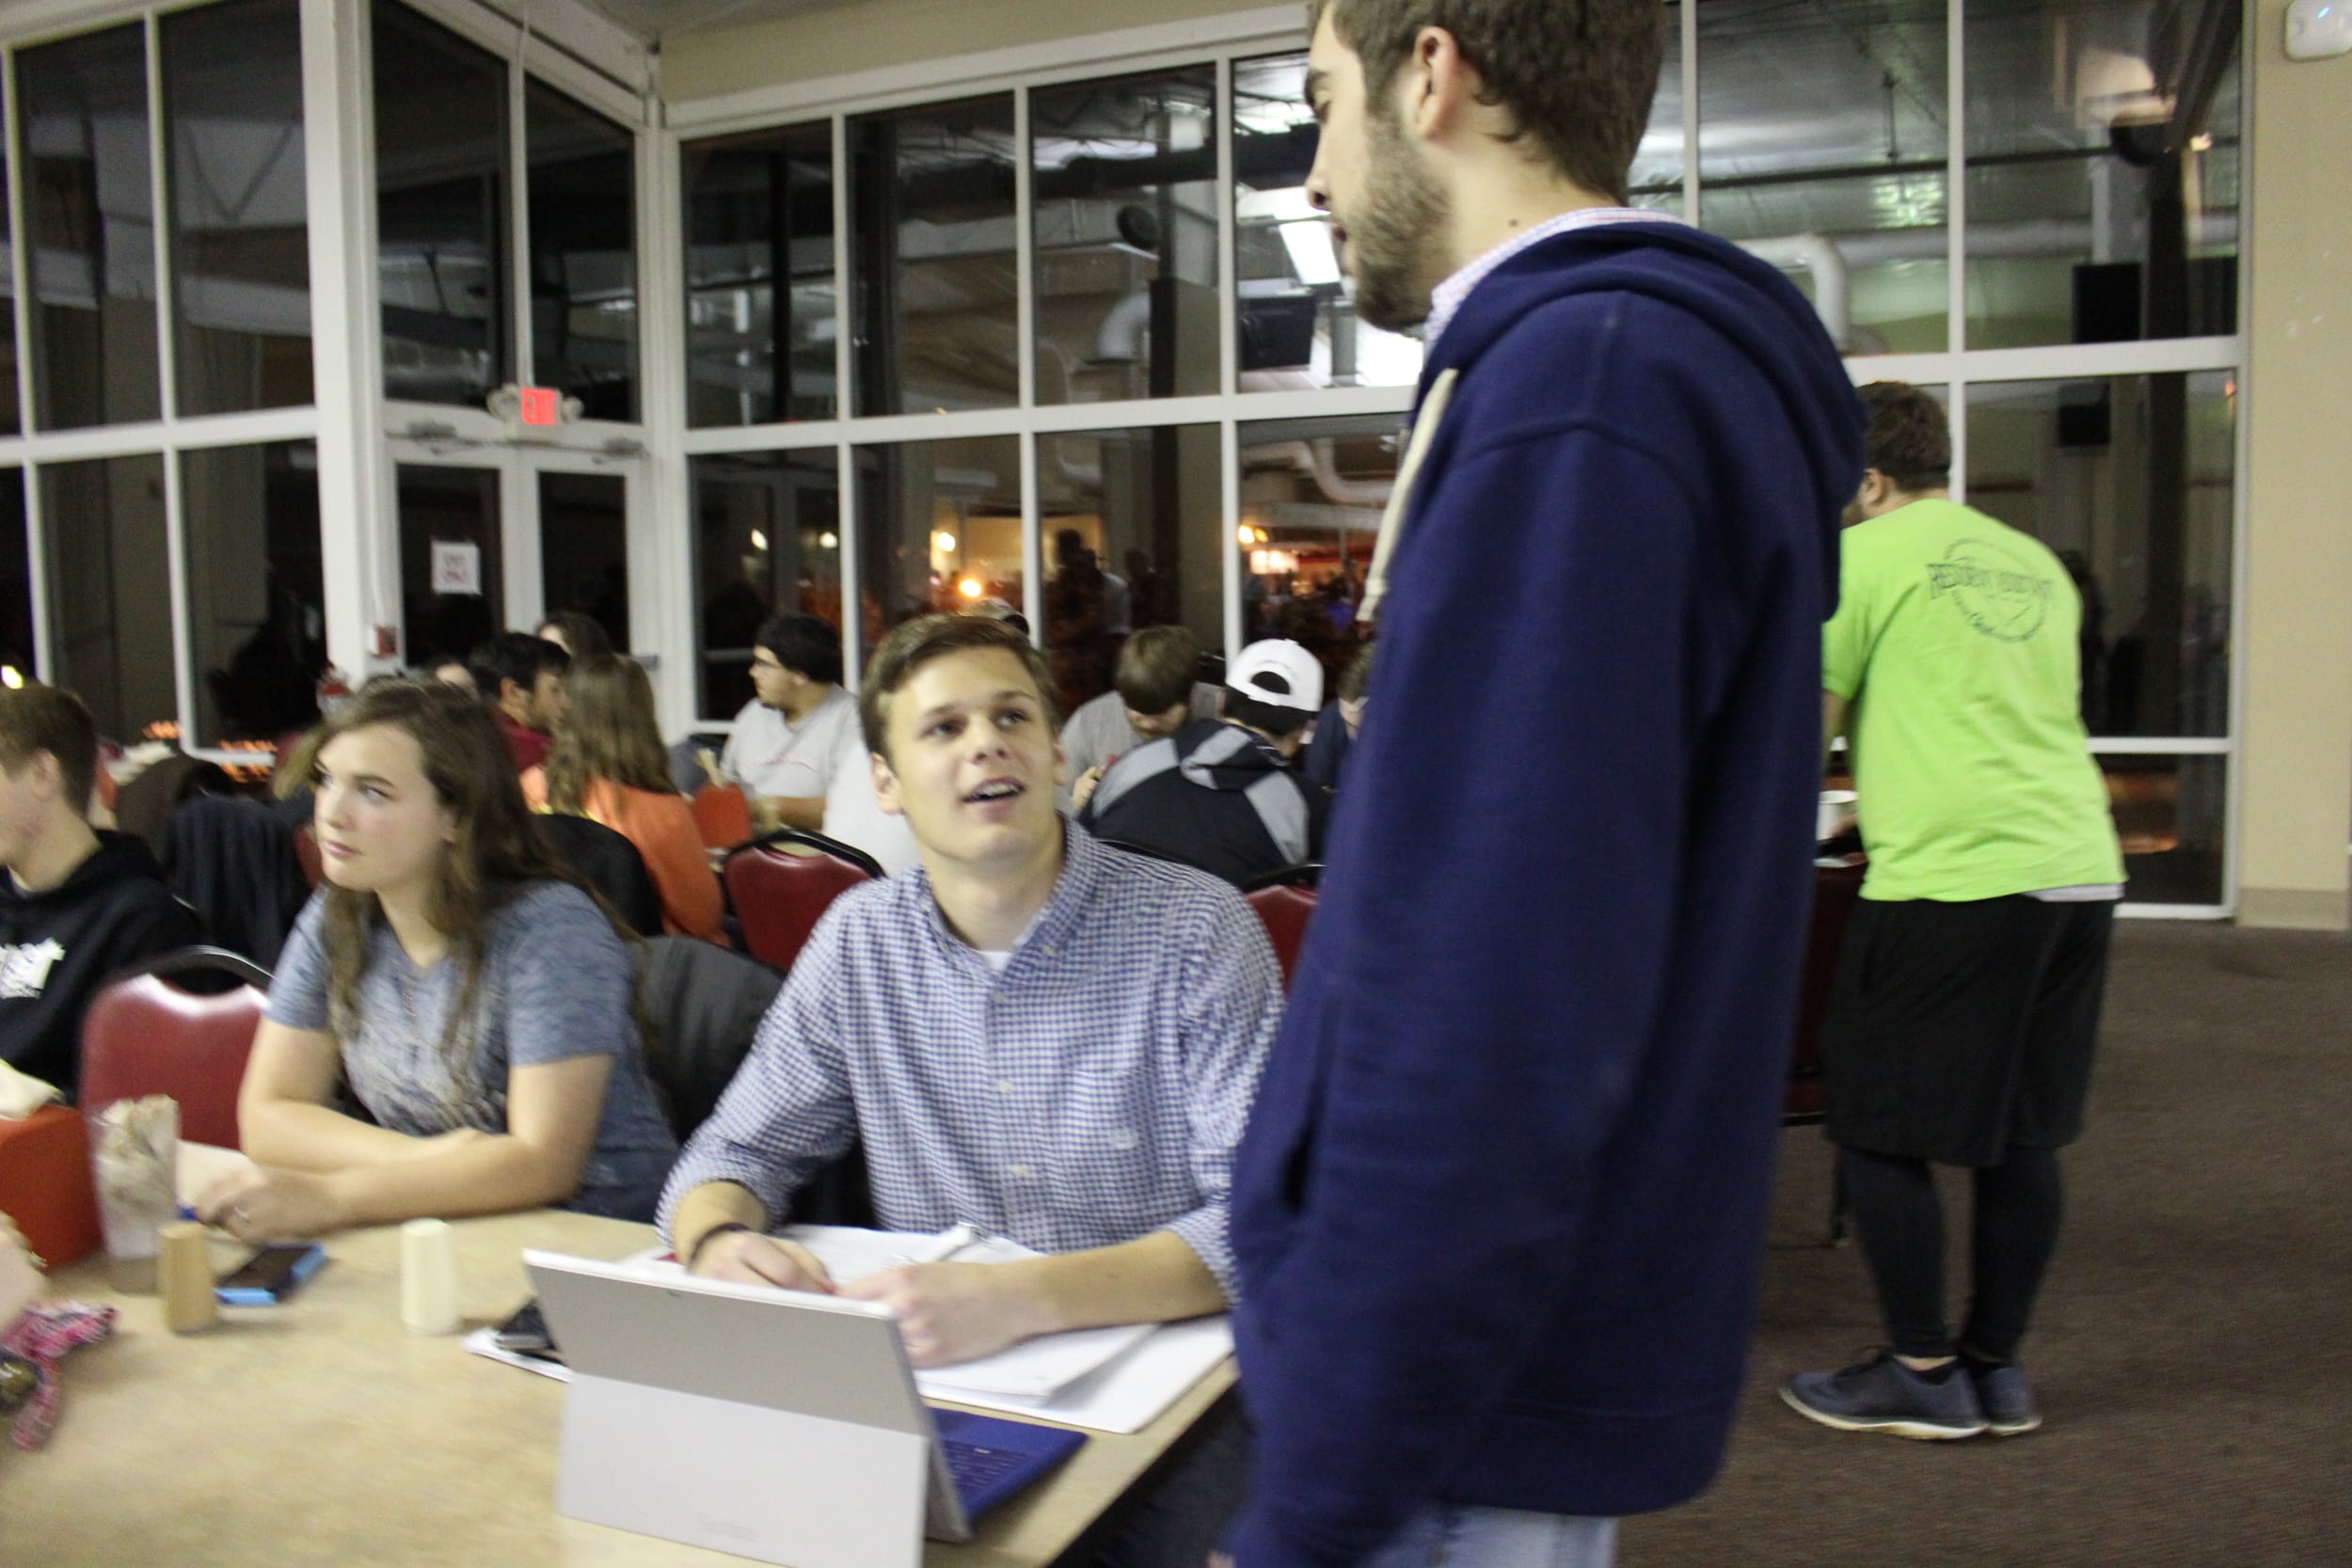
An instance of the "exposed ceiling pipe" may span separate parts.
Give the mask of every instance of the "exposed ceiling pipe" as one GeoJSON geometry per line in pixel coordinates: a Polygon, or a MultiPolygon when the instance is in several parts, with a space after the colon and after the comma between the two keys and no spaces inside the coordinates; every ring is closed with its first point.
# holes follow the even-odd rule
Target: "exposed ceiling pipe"
{"type": "Polygon", "coordinates": [[[1311,476],[1327,501],[1339,506],[1385,508],[1391,497],[1392,481],[1351,481],[1340,475],[1336,467],[1334,441],[1327,436],[1311,440],[1295,440],[1279,444],[1265,454],[1267,460],[1286,463],[1296,471],[1311,476]]]}
{"type": "Polygon", "coordinates": [[[1090,358],[1094,363],[1141,363],[1146,358],[1146,340],[1151,321],[1151,300],[1148,291],[1139,291],[1124,297],[1110,309],[1100,327],[1090,358]]]}
{"type": "Polygon", "coordinates": [[[1747,252],[1783,270],[1803,266],[1814,278],[1814,308],[1836,346],[1843,352],[1852,344],[1848,260],[1836,244],[1817,232],[1736,242],[1747,252]]]}

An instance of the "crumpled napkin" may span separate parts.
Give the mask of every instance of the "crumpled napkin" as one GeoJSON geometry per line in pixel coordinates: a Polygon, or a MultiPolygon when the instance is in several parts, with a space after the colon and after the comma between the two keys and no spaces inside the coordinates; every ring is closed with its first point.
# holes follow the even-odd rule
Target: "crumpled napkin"
{"type": "Polygon", "coordinates": [[[55,1085],[23,1072],[5,1062],[0,1062],[0,1119],[21,1120],[52,1101],[62,1101],[64,1095],[55,1085]]]}
{"type": "Polygon", "coordinates": [[[19,1449],[33,1449],[44,1444],[56,1422],[61,1391],[59,1364],[72,1350],[111,1337],[118,1314],[114,1307],[89,1307],[76,1302],[31,1306],[0,1338],[0,1348],[33,1363],[40,1375],[33,1398],[18,1412],[11,1425],[11,1439],[19,1449]]]}

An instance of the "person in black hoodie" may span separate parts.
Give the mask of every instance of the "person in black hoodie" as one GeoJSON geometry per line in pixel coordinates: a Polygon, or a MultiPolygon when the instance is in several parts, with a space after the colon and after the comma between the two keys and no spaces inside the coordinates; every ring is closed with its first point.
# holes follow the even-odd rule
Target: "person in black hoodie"
{"type": "Polygon", "coordinates": [[[91,714],[74,695],[45,685],[0,690],[0,858],[8,874],[0,886],[0,1059],[72,1095],[78,1075],[79,1034],[84,1011],[101,985],[115,973],[146,958],[201,940],[195,915],[169,894],[153,855],[137,837],[92,829],[85,816],[97,765],[97,736],[91,714]]]}
{"type": "Polygon", "coordinates": [[[1323,673],[1316,659],[1297,642],[1272,639],[1246,647],[1231,668],[1221,719],[1190,721],[1171,736],[1151,742],[1117,759],[1081,805],[1080,822],[1105,839],[1141,847],[1199,867],[1241,886],[1258,876],[1314,859],[1319,852],[1330,792],[1300,776],[1291,762],[1321,704],[1323,673]]]}

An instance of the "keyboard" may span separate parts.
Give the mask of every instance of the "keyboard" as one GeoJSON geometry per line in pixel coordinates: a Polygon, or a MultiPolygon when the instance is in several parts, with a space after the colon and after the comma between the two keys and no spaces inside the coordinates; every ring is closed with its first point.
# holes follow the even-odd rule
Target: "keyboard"
{"type": "Polygon", "coordinates": [[[959,1496],[968,1500],[979,1496],[1012,1470],[1033,1462],[1034,1456],[1017,1450],[943,1438],[941,1450],[959,1496]]]}

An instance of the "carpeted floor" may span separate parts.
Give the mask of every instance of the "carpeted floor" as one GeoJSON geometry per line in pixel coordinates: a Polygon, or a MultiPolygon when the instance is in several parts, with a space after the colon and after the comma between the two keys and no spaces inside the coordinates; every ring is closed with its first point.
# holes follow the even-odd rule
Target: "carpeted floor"
{"type": "Polygon", "coordinates": [[[2067,1157],[2070,1218],[2026,1354],[2047,1420],[2038,1434],[1933,1444],[1834,1432],[1801,1419],[1778,1402],[1775,1383],[1791,1369],[1840,1366],[1881,1337],[1858,1252],[1822,1249],[1830,1161],[1818,1129],[1788,1132],[1747,1400],[1726,1470],[1710,1493],[1684,1509],[1626,1524],[1619,1559],[1626,1568],[1883,1565],[2352,1565],[2352,939],[2133,921],[2120,927],[2088,1133],[2067,1157]]]}

